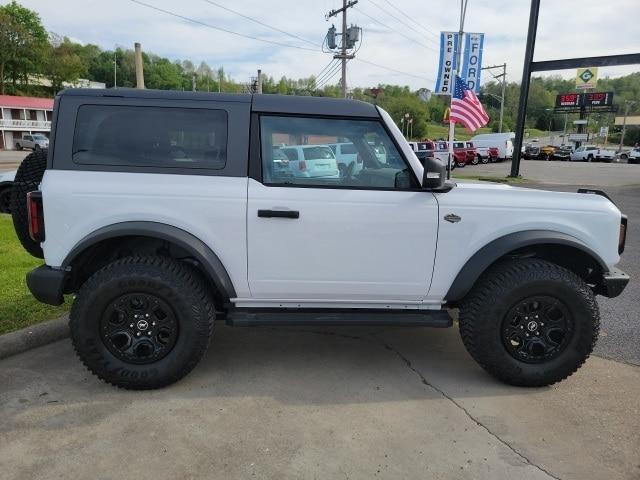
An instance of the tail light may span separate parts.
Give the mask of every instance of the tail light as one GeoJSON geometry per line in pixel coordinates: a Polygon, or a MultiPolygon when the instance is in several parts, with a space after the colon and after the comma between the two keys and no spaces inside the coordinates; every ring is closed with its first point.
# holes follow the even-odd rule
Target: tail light
{"type": "Polygon", "coordinates": [[[622,215],[621,220],[619,235],[619,239],[618,250],[619,254],[623,253],[625,247],[626,239],[627,227],[628,219],[626,215],[622,215]]]}
{"type": "Polygon", "coordinates": [[[306,171],[306,162],[304,160],[300,160],[302,161],[299,161],[298,166],[300,171],[306,171]]]}
{"type": "Polygon", "coordinates": [[[27,194],[27,206],[29,225],[29,237],[36,242],[44,242],[45,238],[44,219],[43,210],[42,193],[39,191],[34,191],[27,194]]]}

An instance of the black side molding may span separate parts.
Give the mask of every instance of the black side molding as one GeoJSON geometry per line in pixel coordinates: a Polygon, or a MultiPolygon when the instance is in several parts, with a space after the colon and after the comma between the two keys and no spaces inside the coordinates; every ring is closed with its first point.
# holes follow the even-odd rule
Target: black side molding
{"type": "Polygon", "coordinates": [[[183,248],[193,256],[203,267],[207,276],[213,283],[221,296],[225,299],[233,298],[237,296],[229,274],[216,254],[202,241],[188,232],[173,226],[156,222],[142,221],[124,222],[104,227],[86,236],[72,249],[63,262],[61,268],[66,269],[70,266],[75,258],[89,247],[104,240],[126,236],[139,236],[156,238],[172,242],[183,248]]]}
{"type": "Polygon", "coordinates": [[[63,291],[66,273],[64,270],[54,269],[46,265],[42,265],[27,273],[26,278],[26,282],[29,289],[33,296],[40,302],[52,305],[60,305],[64,302],[63,291]]]}
{"type": "Polygon", "coordinates": [[[418,326],[444,328],[452,326],[452,320],[447,310],[404,310],[340,309],[260,309],[244,308],[242,309],[233,309],[227,313],[226,322],[232,326],[264,326],[268,325],[289,326],[410,326],[418,326]]]}
{"type": "Polygon", "coordinates": [[[483,272],[497,260],[513,251],[526,247],[536,245],[561,245],[577,249],[590,256],[600,267],[602,272],[610,270],[605,262],[594,252],[577,238],[558,232],[542,230],[527,230],[506,235],[489,243],[475,253],[467,262],[459,272],[445,297],[447,301],[457,301],[462,299],[469,291],[483,272]]]}

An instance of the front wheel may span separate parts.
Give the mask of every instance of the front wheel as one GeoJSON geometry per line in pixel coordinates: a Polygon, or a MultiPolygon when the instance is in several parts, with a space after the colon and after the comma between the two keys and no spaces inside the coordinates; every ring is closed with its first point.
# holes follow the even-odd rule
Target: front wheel
{"type": "Polygon", "coordinates": [[[471,163],[474,165],[478,165],[482,160],[482,157],[479,155],[476,156],[475,155],[471,163]]]}
{"type": "Polygon", "coordinates": [[[159,388],[175,382],[189,373],[199,361],[207,348],[212,331],[214,318],[214,308],[211,294],[198,271],[186,264],[167,257],[127,257],[107,265],[88,279],[79,292],[70,312],[70,326],[72,341],[77,354],[88,369],[101,379],[116,386],[128,389],[148,389],[159,388]]]}
{"type": "Polygon", "coordinates": [[[16,143],[16,150],[20,150],[19,151],[23,150],[23,148],[20,143],[16,143]]]}
{"type": "Polygon", "coordinates": [[[599,334],[599,310],[592,291],[582,279],[569,270],[547,261],[535,259],[523,259],[504,262],[491,268],[481,277],[462,303],[460,309],[459,324],[463,343],[471,355],[486,371],[506,383],[518,386],[537,387],[553,384],[571,375],[581,366],[591,353],[599,334]]]}
{"type": "Polygon", "coordinates": [[[455,163],[458,168],[464,168],[466,166],[466,162],[460,162],[456,161],[455,163]]]}
{"type": "Polygon", "coordinates": [[[490,157],[489,156],[483,157],[479,156],[480,160],[482,164],[486,164],[489,163],[490,159],[490,157]]]}

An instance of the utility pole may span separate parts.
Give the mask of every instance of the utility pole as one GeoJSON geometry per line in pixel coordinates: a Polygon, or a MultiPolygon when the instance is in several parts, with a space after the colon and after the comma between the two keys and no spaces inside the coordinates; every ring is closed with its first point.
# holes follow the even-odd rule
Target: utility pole
{"type": "Polygon", "coordinates": [[[258,69],[257,74],[257,84],[256,93],[258,94],[262,94],[262,78],[261,69],[258,69]]]}
{"type": "Polygon", "coordinates": [[[223,75],[223,71],[219,69],[218,74],[219,78],[218,85],[218,92],[220,93],[222,90],[223,75]]]}
{"type": "Polygon", "coordinates": [[[352,1],[343,0],[343,4],[342,8],[330,11],[326,17],[327,19],[336,16],[340,13],[342,13],[342,30],[341,34],[342,40],[341,49],[341,53],[333,55],[335,59],[341,59],[342,64],[341,69],[342,76],[341,81],[342,94],[343,98],[347,98],[347,90],[346,67],[347,60],[354,58],[354,54],[347,54],[348,45],[347,30],[347,9],[355,6],[358,2],[358,0],[350,0],[352,1]]]}
{"type": "Polygon", "coordinates": [[[142,59],[141,44],[137,42],[134,44],[135,52],[135,60],[136,82],[136,89],[145,89],[144,80],[143,63],[142,59]]]}
{"type": "Polygon", "coordinates": [[[481,68],[484,70],[489,70],[489,71],[495,80],[501,78],[501,97],[500,112],[499,129],[499,133],[502,133],[503,126],[504,110],[505,98],[506,76],[506,63],[500,65],[495,65],[481,68]],[[504,72],[498,75],[494,75],[491,69],[501,68],[504,72]]]}
{"type": "Polygon", "coordinates": [[[117,88],[117,51],[114,51],[114,87],[112,88],[117,88]]]}
{"type": "Polygon", "coordinates": [[[192,72],[192,91],[196,92],[196,73],[194,72],[192,72]]]}
{"type": "Polygon", "coordinates": [[[619,147],[618,152],[621,152],[623,148],[623,143],[626,131],[626,120],[631,106],[635,104],[637,102],[629,100],[625,100],[625,111],[623,119],[623,127],[621,135],[620,143],[619,147]]]}
{"type": "MultiPolygon", "coordinates": [[[[464,24],[468,0],[460,0],[460,12],[459,33],[456,57],[456,68],[452,73],[455,84],[461,65],[462,42],[464,33],[464,24]]],[[[453,145],[455,138],[455,123],[449,120],[448,148],[449,152],[447,167],[447,179],[451,179],[451,165],[453,161],[454,154],[453,145]]],[[[451,100],[453,97],[453,93],[452,91],[451,100]]]]}

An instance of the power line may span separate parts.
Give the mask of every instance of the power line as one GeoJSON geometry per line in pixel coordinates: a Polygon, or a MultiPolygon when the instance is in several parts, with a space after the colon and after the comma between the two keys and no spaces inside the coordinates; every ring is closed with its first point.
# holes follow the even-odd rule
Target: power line
{"type": "Polygon", "coordinates": [[[319,88],[323,86],[336,75],[339,70],[341,70],[341,62],[336,62],[336,64],[323,75],[322,78],[316,79],[316,88],[319,88]]]}
{"type": "Polygon", "coordinates": [[[331,59],[329,63],[316,75],[313,77],[316,79],[320,78],[322,75],[327,69],[329,67],[334,63],[335,59],[331,59]]]}
{"type": "Polygon", "coordinates": [[[373,21],[389,31],[392,31],[411,41],[420,45],[426,48],[435,52],[439,52],[435,48],[421,42],[412,37],[409,36],[400,31],[393,28],[385,24],[374,17],[370,15],[358,8],[354,7],[358,12],[367,17],[373,21]]]}
{"type": "Polygon", "coordinates": [[[438,35],[432,31],[426,28],[421,24],[415,20],[410,16],[400,9],[400,8],[393,4],[388,0],[384,0],[387,4],[393,8],[401,14],[406,18],[421,28],[426,32],[435,37],[438,38],[438,35]]]}
{"type": "Polygon", "coordinates": [[[293,48],[301,50],[311,51],[319,53],[319,50],[295,45],[278,42],[248,35],[240,33],[221,27],[213,25],[163,9],[153,5],[145,3],[139,0],[129,0],[132,2],[137,4],[157,11],[189,22],[215,30],[220,31],[241,37],[266,43],[288,48],[293,48]]]}
{"type": "Polygon", "coordinates": [[[359,57],[355,60],[380,68],[403,75],[429,81],[430,82],[435,82],[435,80],[424,77],[410,73],[402,71],[389,67],[365,60],[359,57]]]}
{"type": "Polygon", "coordinates": [[[272,26],[254,18],[241,13],[218,3],[211,0],[202,0],[207,3],[230,12],[234,14],[242,17],[258,24],[266,27],[273,30],[284,34],[290,37],[295,38],[302,41],[314,46],[319,46],[315,43],[307,39],[281,29],[272,26]]]}
{"type": "Polygon", "coordinates": [[[424,35],[424,34],[406,22],[394,15],[390,12],[372,0],[369,0],[371,4],[372,4],[385,13],[389,16],[393,18],[397,21],[409,28],[419,35],[424,35]]]}

